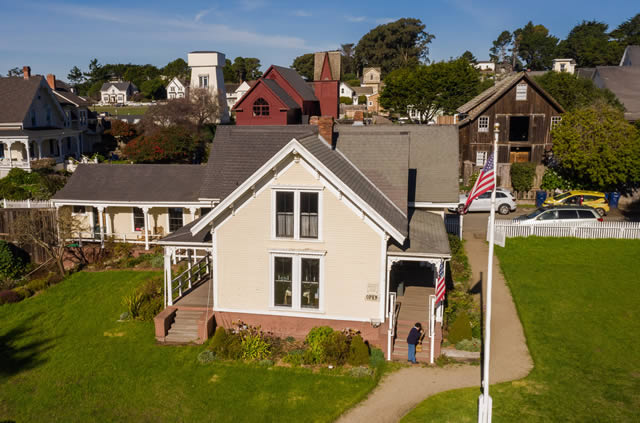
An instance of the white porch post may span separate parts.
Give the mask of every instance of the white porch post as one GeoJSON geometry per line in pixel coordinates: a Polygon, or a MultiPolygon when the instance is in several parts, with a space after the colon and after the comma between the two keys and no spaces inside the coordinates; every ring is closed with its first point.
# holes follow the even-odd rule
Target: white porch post
{"type": "Polygon", "coordinates": [[[62,138],[57,138],[58,152],[58,158],[63,158],[62,149],[62,138]]]}
{"type": "Polygon", "coordinates": [[[10,168],[12,168],[12,151],[11,146],[12,148],[13,141],[6,141],[8,152],[8,156],[10,168]]]}
{"type": "Polygon", "coordinates": [[[189,209],[191,216],[192,221],[194,221],[196,218],[195,213],[196,215],[197,208],[195,207],[189,207],[189,209]]]}
{"type": "Polygon", "coordinates": [[[172,283],[172,272],[171,267],[172,263],[171,256],[172,256],[170,248],[165,248],[164,257],[164,269],[165,279],[166,301],[166,306],[173,306],[173,299],[171,281],[172,283]]]}
{"type": "Polygon", "coordinates": [[[108,207],[105,206],[104,211],[105,215],[106,229],[106,234],[107,236],[111,236],[113,235],[113,231],[111,225],[111,224],[108,213],[108,207]]]}
{"type": "Polygon", "coordinates": [[[149,210],[149,207],[142,207],[144,218],[144,225],[145,245],[145,250],[149,250],[149,222],[148,224],[149,218],[148,214],[149,210]]]}
{"type": "Polygon", "coordinates": [[[101,248],[104,248],[104,237],[105,239],[103,220],[105,208],[104,206],[98,206],[97,209],[99,214],[98,225],[99,223],[100,234],[101,248]]]}
{"type": "Polygon", "coordinates": [[[187,251],[188,269],[188,287],[191,288],[192,286],[192,258],[191,249],[188,249],[187,247],[186,253],[187,251]]]}
{"type": "Polygon", "coordinates": [[[42,144],[44,140],[42,139],[36,139],[36,142],[38,146],[38,159],[42,159],[42,144]]]}
{"type": "Polygon", "coordinates": [[[27,139],[24,143],[26,147],[26,158],[28,167],[30,168],[30,163],[31,159],[30,154],[30,140],[27,139]]]}

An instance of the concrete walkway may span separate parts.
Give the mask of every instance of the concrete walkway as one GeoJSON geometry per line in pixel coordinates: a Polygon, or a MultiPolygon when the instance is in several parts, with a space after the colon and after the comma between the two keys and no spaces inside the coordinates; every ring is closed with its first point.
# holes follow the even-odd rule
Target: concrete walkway
{"type": "MultiPolygon", "coordinates": [[[[481,366],[457,365],[443,368],[418,366],[402,369],[384,378],[376,389],[361,403],[338,419],[338,422],[396,422],[425,399],[434,394],[453,389],[475,386],[479,388],[481,381],[481,366]]],[[[521,325],[509,290],[500,271],[498,260],[494,257],[493,300],[490,379],[490,384],[523,378],[529,373],[533,366],[521,325]]],[[[473,272],[472,285],[482,283],[484,293],[488,253],[488,247],[485,242],[486,222],[487,214],[465,216],[465,229],[466,249],[473,272]]]]}

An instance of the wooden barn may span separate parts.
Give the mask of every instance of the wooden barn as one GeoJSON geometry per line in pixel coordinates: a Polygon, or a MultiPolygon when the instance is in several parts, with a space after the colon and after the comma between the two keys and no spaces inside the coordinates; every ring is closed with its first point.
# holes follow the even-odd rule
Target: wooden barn
{"type": "Polygon", "coordinates": [[[546,152],[552,148],[552,142],[550,132],[553,126],[560,122],[563,107],[546,92],[524,71],[508,77],[481,93],[458,109],[460,154],[460,163],[469,162],[476,166],[483,166],[492,149],[495,122],[500,124],[498,155],[498,163],[531,162],[541,164],[546,152]]]}

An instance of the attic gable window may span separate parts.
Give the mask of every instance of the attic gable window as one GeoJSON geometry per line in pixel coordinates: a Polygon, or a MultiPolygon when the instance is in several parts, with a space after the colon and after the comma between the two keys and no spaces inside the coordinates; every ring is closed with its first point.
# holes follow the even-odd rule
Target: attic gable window
{"type": "Polygon", "coordinates": [[[269,104],[266,100],[262,98],[259,98],[254,102],[253,107],[253,116],[269,116],[269,104]]]}
{"type": "Polygon", "coordinates": [[[527,84],[521,83],[523,84],[518,84],[516,88],[516,101],[526,101],[527,99],[527,84]]]}

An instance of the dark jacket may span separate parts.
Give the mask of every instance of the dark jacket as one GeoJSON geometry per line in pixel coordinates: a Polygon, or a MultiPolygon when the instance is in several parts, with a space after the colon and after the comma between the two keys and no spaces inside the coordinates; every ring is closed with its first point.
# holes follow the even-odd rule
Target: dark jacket
{"type": "Polygon", "coordinates": [[[408,344],[417,345],[421,336],[421,332],[415,327],[413,327],[410,331],[408,336],[407,338],[407,342],[408,344]]]}

